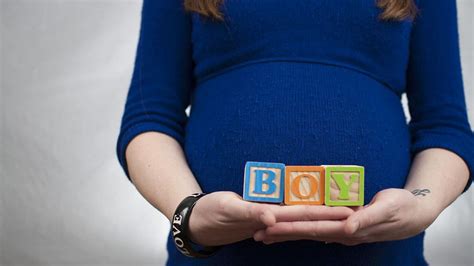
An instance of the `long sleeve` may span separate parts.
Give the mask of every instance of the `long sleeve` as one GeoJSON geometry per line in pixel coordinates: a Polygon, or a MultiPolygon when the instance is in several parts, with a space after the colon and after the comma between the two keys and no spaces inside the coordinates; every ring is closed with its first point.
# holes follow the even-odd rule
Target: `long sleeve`
{"type": "Polygon", "coordinates": [[[437,147],[449,150],[460,156],[466,163],[470,171],[470,179],[464,191],[468,189],[471,184],[474,173],[474,136],[468,121],[462,77],[457,19],[457,9],[455,0],[420,0],[418,4],[420,12],[414,22],[411,35],[409,64],[407,70],[407,85],[406,89],[411,120],[408,124],[412,138],[411,150],[413,155],[424,149],[437,147]]]}
{"type": "Polygon", "coordinates": [[[190,101],[190,91],[194,84],[191,40],[191,26],[190,15],[184,11],[183,1],[175,0],[164,1],[144,0],[142,9],[140,30],[133,73],[125,105],[120,132],[117,142],[116,150],[119,161],[128,178],[130,178],[127,167],[125,152],[127,146],[134,137],[143,132],[152,131],[161,132],[175,138],[182,146],[184,139],[184,129],[187,119],[185,111],[190,101]]]}

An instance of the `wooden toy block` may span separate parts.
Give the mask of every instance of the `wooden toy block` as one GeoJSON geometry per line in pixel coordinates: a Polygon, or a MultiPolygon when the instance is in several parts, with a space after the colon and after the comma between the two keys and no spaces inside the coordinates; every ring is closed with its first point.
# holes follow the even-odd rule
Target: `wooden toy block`
{"type": "Polygon", "coordinates": [[[332,206],[360,206],[364,205],[364,166],[348,165],[325,165],[325,205],[332,206]]]}
{"type": "Polygon", "coordinates": [[[318,166],[286,166],[285,173],[285,197],[284,201],[286,205],[295,205],[299,204],[310,205],[322,205],[324,202],[324,195],[325,187],[324,185],[325,177],[324,173],[325,171],[324,167],[318,166]]]}
{"type": "Polygon", "coordinates": [[[283,202],[284,190],[283,192],[284,185],[285,165],[280,163],[256,162],[247,162],[245,166],[244,183],[244,189],[243,196],[244,200],[262,202],[279,203],[283,202]]]}

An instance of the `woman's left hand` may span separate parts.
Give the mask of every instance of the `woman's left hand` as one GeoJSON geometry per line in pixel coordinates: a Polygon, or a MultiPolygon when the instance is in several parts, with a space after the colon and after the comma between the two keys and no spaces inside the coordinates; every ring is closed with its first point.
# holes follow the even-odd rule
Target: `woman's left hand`
{"type": "Polygon", "coordinates": [[[337,232],[326,232],[326,227],[320,226],[323,221],[290,221],[278,222],[278,216],[276,215],[277,224],[259,231],[254,234],[255,241],[262,241],[267,244],[292,240],[314,240],[338,243],[346,245],[354,245],[365,243],[404,239],[418,234],[425,230],[435,219],[441,211],[436,208],[435,204],[426,197],[421,195],[416,196],[407,190],[403,189],[388,189],[378,192],[369,204],[365,206],[355,208],[356,211],[349,216],[346,220],[342,221],[343,225],[337,232]],[[319,236],[324,236],[324,240],[319,236]]]}

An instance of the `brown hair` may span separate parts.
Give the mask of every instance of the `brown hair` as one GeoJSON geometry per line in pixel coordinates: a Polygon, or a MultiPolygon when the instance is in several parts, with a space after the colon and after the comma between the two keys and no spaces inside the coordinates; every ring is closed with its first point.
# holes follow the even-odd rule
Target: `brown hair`
{"type": "MultiPolygon", "coordinates": [[[[418,10],[413,0],[375,0],[378,7],[384,10],[379,17],[382,20],[395,20],[414,19],[418,10]]],[[[189,11],[196,12],[204,16],[212,18],[219,20],[223,20],[223,15],[219,9],[221,5],[224,0],[184,0],[184,5],[186,10],[189,11]]]]}

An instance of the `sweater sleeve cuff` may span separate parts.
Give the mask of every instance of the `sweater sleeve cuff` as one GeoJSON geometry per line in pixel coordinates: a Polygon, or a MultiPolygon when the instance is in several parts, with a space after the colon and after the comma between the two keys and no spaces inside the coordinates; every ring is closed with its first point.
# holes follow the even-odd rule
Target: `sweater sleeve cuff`
{"type": "Polygon", "coordinates": [[[468,181],[462,193],[466,192],[469,188],[473,182],[474,170],[474,139],[472,134],[463,137],[457,136],[455,137],[451,136],[437,135],[426,135],[421,139],[414,142],[411,148],[411,152],[413,156],[419,152],[425,149],[432,148],[442,148],[453,152],[462,158],[468,167],[469,171],[469,176],[468,181]]]}
{"type": "Polygon", "coordinates": [[[174,130],[170,129],[170,128],[158,123],[148,122],[143,122],[138,124],[137,124],[125,131],[121,132],[118,138],[116,150],[117,156],[121,166],[123,169],[128,179],[131,181],[131,178],[129,174],[125,153],[127,147],[130,142],[137,136],[142,133],[153,131],[162,133],[174,138],[182,147],[184,143],[184,139],[183,135],[174,130]]]}

